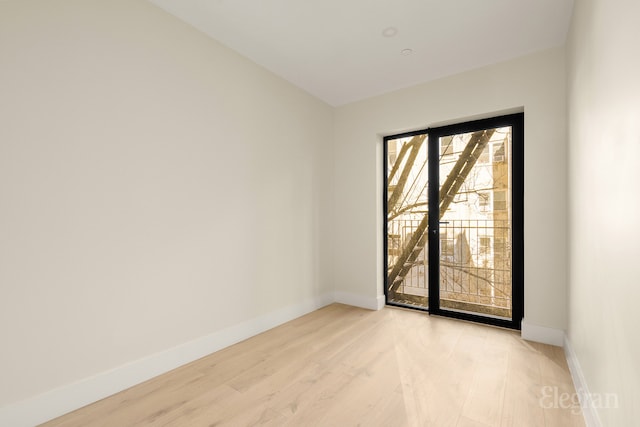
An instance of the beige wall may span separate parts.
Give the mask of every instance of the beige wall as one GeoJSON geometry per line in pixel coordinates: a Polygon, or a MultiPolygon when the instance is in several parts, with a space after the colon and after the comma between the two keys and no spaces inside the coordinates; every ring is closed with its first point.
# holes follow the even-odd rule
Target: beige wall
{"type": "Polygon", "coordinates": [[[563,330],[566,325],[566,153],[564,55],[563,49],[554,49],[496,65],[483,68],[338,108],[336,114],[335,161],[335,234],[334,281],[338,290],[371,298],[382,294],[382,147],[382,135],[423,128],[434,125],[499,112],[507,112],[525,108],[525,319],[532,324],[563,330]]]}
{"type": "Polygon", "coordinates": [[[0,407],[78,381],[138,359],[289,306],[315,300],[333,290],[323,272],[331,269],[323,260],[323,222],[329,215],[333,109],[215,42],[143,0],[15,0],[0,3],[0,407]]]}
{"type": "Polygon", "coordinates": [[[577,356],[590,392],[600,396],[607,393],[618,394],[620,409],[599,409],[598,414],[604,426],[637,426],[640,414],[640,333],[637,328],[640,323],[640,277],[638,270],[640,251],[640,166],[640,58],[638,54],[640,3],[630,0],[577,0],[568,47],[569,175],[569,229],[570,269],[568,337],[577,356]]]}

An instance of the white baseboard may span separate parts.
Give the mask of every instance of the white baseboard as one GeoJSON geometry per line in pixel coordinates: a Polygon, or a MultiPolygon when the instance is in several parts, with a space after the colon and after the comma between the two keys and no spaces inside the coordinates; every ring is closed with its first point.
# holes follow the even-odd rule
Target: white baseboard
{"type": "Polygon", "coordinates": [[[524,318],[521,325],[521,335],[523,339],[536,342],[562,347],[564,344],[564,332],[563,330],[551,328],[530,323],[524,318]]]}
{"type": "Polygon", "coordinates": [[[580,403],[585,421],[586,427],[603,427],[590,394],[587,383],[581,368],[579,361],[567,336],[565,334],[564,341],[564,348],[567,361],[580,403]]]}
{"type": "Polygon", "coordinates": [[[338,291],[334,293],[335,299],[334,297],[335,302],[367,309],[372,310],[379,310],[383,308],[385,304],[385,299],[384,295],[375,297],[366,297],[350,293],[338,291]]]}
{"type": "Polygon", "coordinates": [[[23,427],[31,427],[68,413],[188,363],[301,316],[334,302],[334,294],[327,294],[246,321],[215,333],[155,354],[72,384],[61,387],[18,403],[0,408],[0,426],[23,427]]]}

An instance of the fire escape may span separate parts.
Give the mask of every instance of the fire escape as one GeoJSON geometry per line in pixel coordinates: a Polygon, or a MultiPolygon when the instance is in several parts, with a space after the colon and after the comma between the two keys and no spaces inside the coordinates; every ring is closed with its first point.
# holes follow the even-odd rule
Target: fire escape
{"type": "MultiPolygon", "coordinates": [[[[413,189],[418,183],[409,179],[414,166],[422,169],[426,167],[427,160],[421,165],[415,165],[420,150],[425,142],[426,135],[416,135],[402,146],[388,176],[388,182],[392,182],[398,174],[397,183],[393,186],[389,185],[389,194],[387,202],[388,222],[406,212],[410,212],[419,207],[423,207],[426,203],[420,202],[416,199],[410,200],[407,189],[413,189]]],[[[481,155],[496,130],[494,128],[473,133],[449,174],[439,190],[439,220],[444,215],[481,155]]],[[[403,283],[407,275],[414,266],[419,263],[418,259],[428,241],[428,212],[425,212],[417,227],[409,239],[400,250],[394,264],[389,266],[387,283],[389,294],[393,296],[403,283]]]]}

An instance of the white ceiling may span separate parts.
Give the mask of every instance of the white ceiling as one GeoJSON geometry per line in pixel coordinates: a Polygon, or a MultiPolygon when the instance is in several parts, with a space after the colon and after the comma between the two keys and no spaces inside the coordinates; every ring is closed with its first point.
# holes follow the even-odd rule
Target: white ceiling
{"type": "Polygon", "coordinates": [[[337,106],[419,83],[520,56],[536,51],[564,44],[573,7],[573,0],[149,0],[153,3],[194,26],[220,42],[326,102],[337,106]],[[390,27],[397,29],[396,36],[385,37],[382,32],[390,27]],[[412,55],[401,55],[402,49],[412,49],[412,55]]]}

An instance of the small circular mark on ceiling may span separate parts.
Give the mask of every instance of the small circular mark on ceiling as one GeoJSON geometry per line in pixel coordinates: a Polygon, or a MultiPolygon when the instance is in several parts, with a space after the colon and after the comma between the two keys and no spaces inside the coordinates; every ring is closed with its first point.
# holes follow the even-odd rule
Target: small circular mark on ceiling
{"type": "Polygon", "coordinates": [[[387,27],[382,31],[382,35],[387,38],[394,37],[397,33],[398,32],[397,28],[393,27],[387,27]]]}

